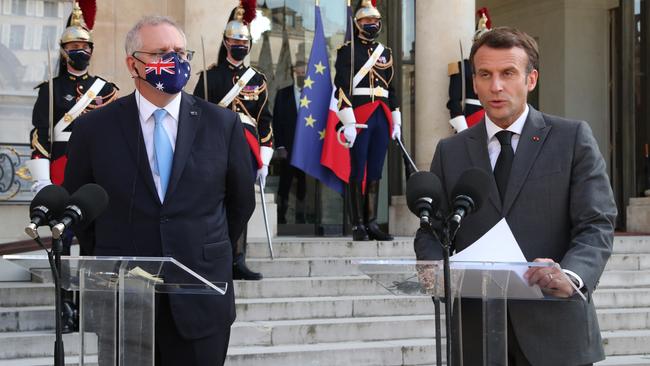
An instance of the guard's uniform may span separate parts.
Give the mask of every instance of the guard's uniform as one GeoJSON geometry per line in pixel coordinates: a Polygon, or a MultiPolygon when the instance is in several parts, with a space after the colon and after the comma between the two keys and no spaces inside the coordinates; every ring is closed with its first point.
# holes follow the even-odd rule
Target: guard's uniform
{"type": "MultiPolygon", "coordinates": [[[[30,134],[30,139],[32,150],[32,159],[43,158],[50,158],[50,171],[52,183],[59,185],[63,183],[65,166],[67,161],[66,148],[69,136],[75,121],[70,117],[69,113],[81,97],[88,92],[99,77],[86,74],[79,76],[73,75],[63,70],[63,74],[53,79],[53,91],[54,95],[53,102],[53,113],[55,131],[53,144],[50,143],[49,130],[49,82],[44,82],[37,86],[39,92],[33,111],[32,122],[33,128],[30,134]],[[56,126],[60,123],[69,123],[61,132],[56,132],[56,126]]],[[[80,114],[83,114],[108,104],[116,99],[118,88],[112,83],[106,82],[97,95],[92,96],[91,101],[80,114]]]]}
{"type": "MultiPolygon", "coordinates": [[[[260,153],[260,146],[273,147],[272,117],[267,104],[268,98],[268,86],[265,76],[255,69],[255,73],[229,105],[224,106],[239,114],[253,158],[254,171],[262,167],[262,161],[260,153]]],[[[248,68],[242,64],[234,65],[226,60],[218,65],[209,67],[207,71],[208,101],[218,104],[241,78],[248,68]]],[[[194,90],[194,96],[204,98],[203,72],[194,90]]]]}
{"type": "Polygon", "coordinates": [[[351,84],[350,78],[357,74],[368,60],[379,45],[377,41],[369,41],[354,37],[354,72],[351,72],[351,58],[352,46],[351,42],[347,42],[338,49],[335,66],[336,70],[335,84],[339,110],[349,107],[353,108],[357,124],[366,124],[368,129],[358,129],[358,134],[353,146],[350,150],[351,160],[351,166],[350,181],[359,182],[363,180],[365,170],[367,182],[381,179],[381,173],[385,158],[386,152],[393,128],[392,112],[399,107],[392,83],[394,75],[392,50],[386,47],[370,69],[357,85],[350,90],[351,84]]]}
{"type": "Polygon", "coordinates": [[[448,73],[450,78],[449,91],[449,100],[447,105],[450,115],[450,124],[459,132],[479,122],[484,116],[484,110],[474,90],[473,86],[471,66],[469,60],[464,59],[465,84],[465,107],[462,106],[463,98],[461,68],[460,61],[448,64],[448,73]]]}

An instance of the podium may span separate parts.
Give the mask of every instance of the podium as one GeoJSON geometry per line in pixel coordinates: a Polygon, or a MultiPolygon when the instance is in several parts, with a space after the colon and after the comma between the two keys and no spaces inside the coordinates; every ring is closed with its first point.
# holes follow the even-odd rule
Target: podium
{"type": "MultiPolygon", "coordinates": [[[[452,337],[447,336],[447,342],[451,341],[454,348],[452,364],[476,366],[464,359],[463,347],[471,347],[472,352],[482,352],[482,365],[508,365],[508,333],[507,308],[509,300],[552,301],[586,301],[584,295],[574,287],[575,295],[569,298],[556,298],[544,294],[538,286],[529,286],[522,275],[531,267],[551,267],[560,265],[553,263],[539,263],[470,262],[450,261],[450,281],[452,308],[452,337]],[[464,334],[462,323],[464,317],[473,320],[479,319],[480,325],[472,324],[476,328],[481,329],[481,334],[464,334]],[[481,304],[467,308],[470,301],[474,305],[481,304]]],[[[352,262],[364,273],[386,290],[395,295],[425,296],[444,301],[443,261],[387,260],[361,260],[352,262]]],[[[439,341],[440,326],[436,325],[436,337],[439,341]]],[[[438,358],[442,354],[438,348],[438,358]]],[[[442,347],[439,343],[435,346],[442,347]]]]}
{"type": "MultiPolygon", "coordinates": [[[[79,291],[79,337],[67,337],[65,345],[66,355],[66,365],[133,366],[153,366],[155,350],[155,316],[156,294],[200,294],[208,296],[223,296],[229,288],[227,282],[210,282],[174,259],[165,257],[122,257],[62,256],[60,274],[62,289],[79,291]]],[[[51,281],[51,274],[48,259],[46,255],[5,255],[3,258],[23,268],[44,281],[51,281]]]]}

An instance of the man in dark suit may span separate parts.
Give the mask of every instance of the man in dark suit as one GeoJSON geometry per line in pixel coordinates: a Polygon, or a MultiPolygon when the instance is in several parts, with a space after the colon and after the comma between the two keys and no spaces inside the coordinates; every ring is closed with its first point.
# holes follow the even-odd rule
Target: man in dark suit
{"type": "Polygon", "coordinates": [[[304,223],[304,200],[306,192],[306,185],[305,172],[290,165],[292,148],[295,134],[297,114],[300,94],[304,85],[306,70],[305,61],[297,61],[293,68],[294,84],[278,90],[275,100],[273,112],[273,126],[276,150],[281,160],[280,178],[278,190],[279,201],[278,206],[278,223],[283,224],[287,223],[286,216],[290,189],[293,179],[296,178],[296,223],[304,223]]]}
{"type": "Polygon", "coordinates": [[[135,83],[136,91],[99,110],[84,115],[76,121],[69,144],[69,156],[64,185],[71,193],[90,181],[101,185],[110,197],[108,209],[94,221],[94,236],[81,235],[81,245],[94,245],[94,255],[147,256],[162,256],[173,257],[208,280],[228,283],[228,292],[223,296],[193,295],[161,295],[157,298],[156,327],[156,365],[221,365],[225,360],[231,325],[235,317],[235,307],[232,286],[232,266],[233,244],[242,231],[254,208],[253,176],[249,164],[249,155],[237,114],[182,92],[190,73],[189,62],[192,52],[187,50],[185,35],[175,22],[168,17],[150,16],[142,19],[127,34],[125,46],[127,52],[126,63],[135,83]]]}
{"type": "MultiPolygon", "coordinates": [[[[501,27],[486,33],[473,45],[470,58],[473,69],[474,88],[486,112],[485,118],[477,125],[439,142],[430,168],[441,180],[445,196],[451,201],[450,193],[462,173],[470,167],[478,167],[495,178],[487,188],[489,197],[477,211],[464,219],[452,249],[462,251],[478,239],[500,220],[505,217],[526,259],[532,261],[557,263],[561,267],[539,267],[526,272],[529,283],[538,285],[545,293],[561,298],[577,297],[570,281],[586,296],[587,301],[508,301],[508,365],[585,365],[604,359],[604,353],[592,295],[612,251],[614,224],[617,212],[604,161],[588,124],[583,121],[570,120],[541,113],[526,104],[527,94],[535,88],[538,76],[538,51],[536,41],[527,34],[511,28],[501,27]]],[[[465,299],[462,305],[463,359],[466,365],[482,364],[481,301],[465,299]]],[[[420,259],[441,259],[440,245],[429,232],[419,230],[415,240],[416,255],[420,259]]],[[[442,203],[442,211],[447,212],[449,205],[449,201],[442,203]]]]}

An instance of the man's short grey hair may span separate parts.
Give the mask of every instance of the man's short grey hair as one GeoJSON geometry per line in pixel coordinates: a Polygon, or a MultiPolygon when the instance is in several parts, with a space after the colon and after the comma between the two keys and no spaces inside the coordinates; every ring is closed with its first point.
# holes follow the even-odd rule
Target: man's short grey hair
{"type": "Polygon", "coordinates": [[[149,15],[151,16],[146,16],[139,20],[127,33],[125,41],[125,50],[127,55],[132,55],[136,51],[140,50],[143,45],[140,35],[140,30],[146,26],[156,26],[162,24],[167,24],[176,28],[183,38],[185,46],[187,43],[187,39],[184,32],[180,27],[171,17],[155,15],[149,15]]]}

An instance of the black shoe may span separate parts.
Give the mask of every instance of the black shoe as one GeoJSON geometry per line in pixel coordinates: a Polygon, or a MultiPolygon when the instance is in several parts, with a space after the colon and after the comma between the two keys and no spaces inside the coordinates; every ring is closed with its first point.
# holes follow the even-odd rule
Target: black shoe
{"type": "Polygon", "coordinates": [[[390,235],[381,231],[381,230],[376,222],[377,221],[371,221],[367,226],[367,230],[369,239],[373,240],[382,241],[392,241],[394,238],[390,235]]]}
{"type": "Polygon", "coordinates": [[[244,261],[239,261],[233,264],[233,280],[248,280],[255,281],[260,280],[263,278],[262,274],[258,272],[254,272],[247,267],[244,261]]]}
{"type": "Polygon", "coordinates": [[[76,305],[73,302],[65,301],[62,304],[62,333],[65,334],[76,332],[79,330],[78,325],[78,313],[76,305]]]}
{"type": "Polygon", "coordinates": [[[353,241],[368,241],[369,237],[365,227],[362,225],[352,226],[352,233],[353,241]]]}

